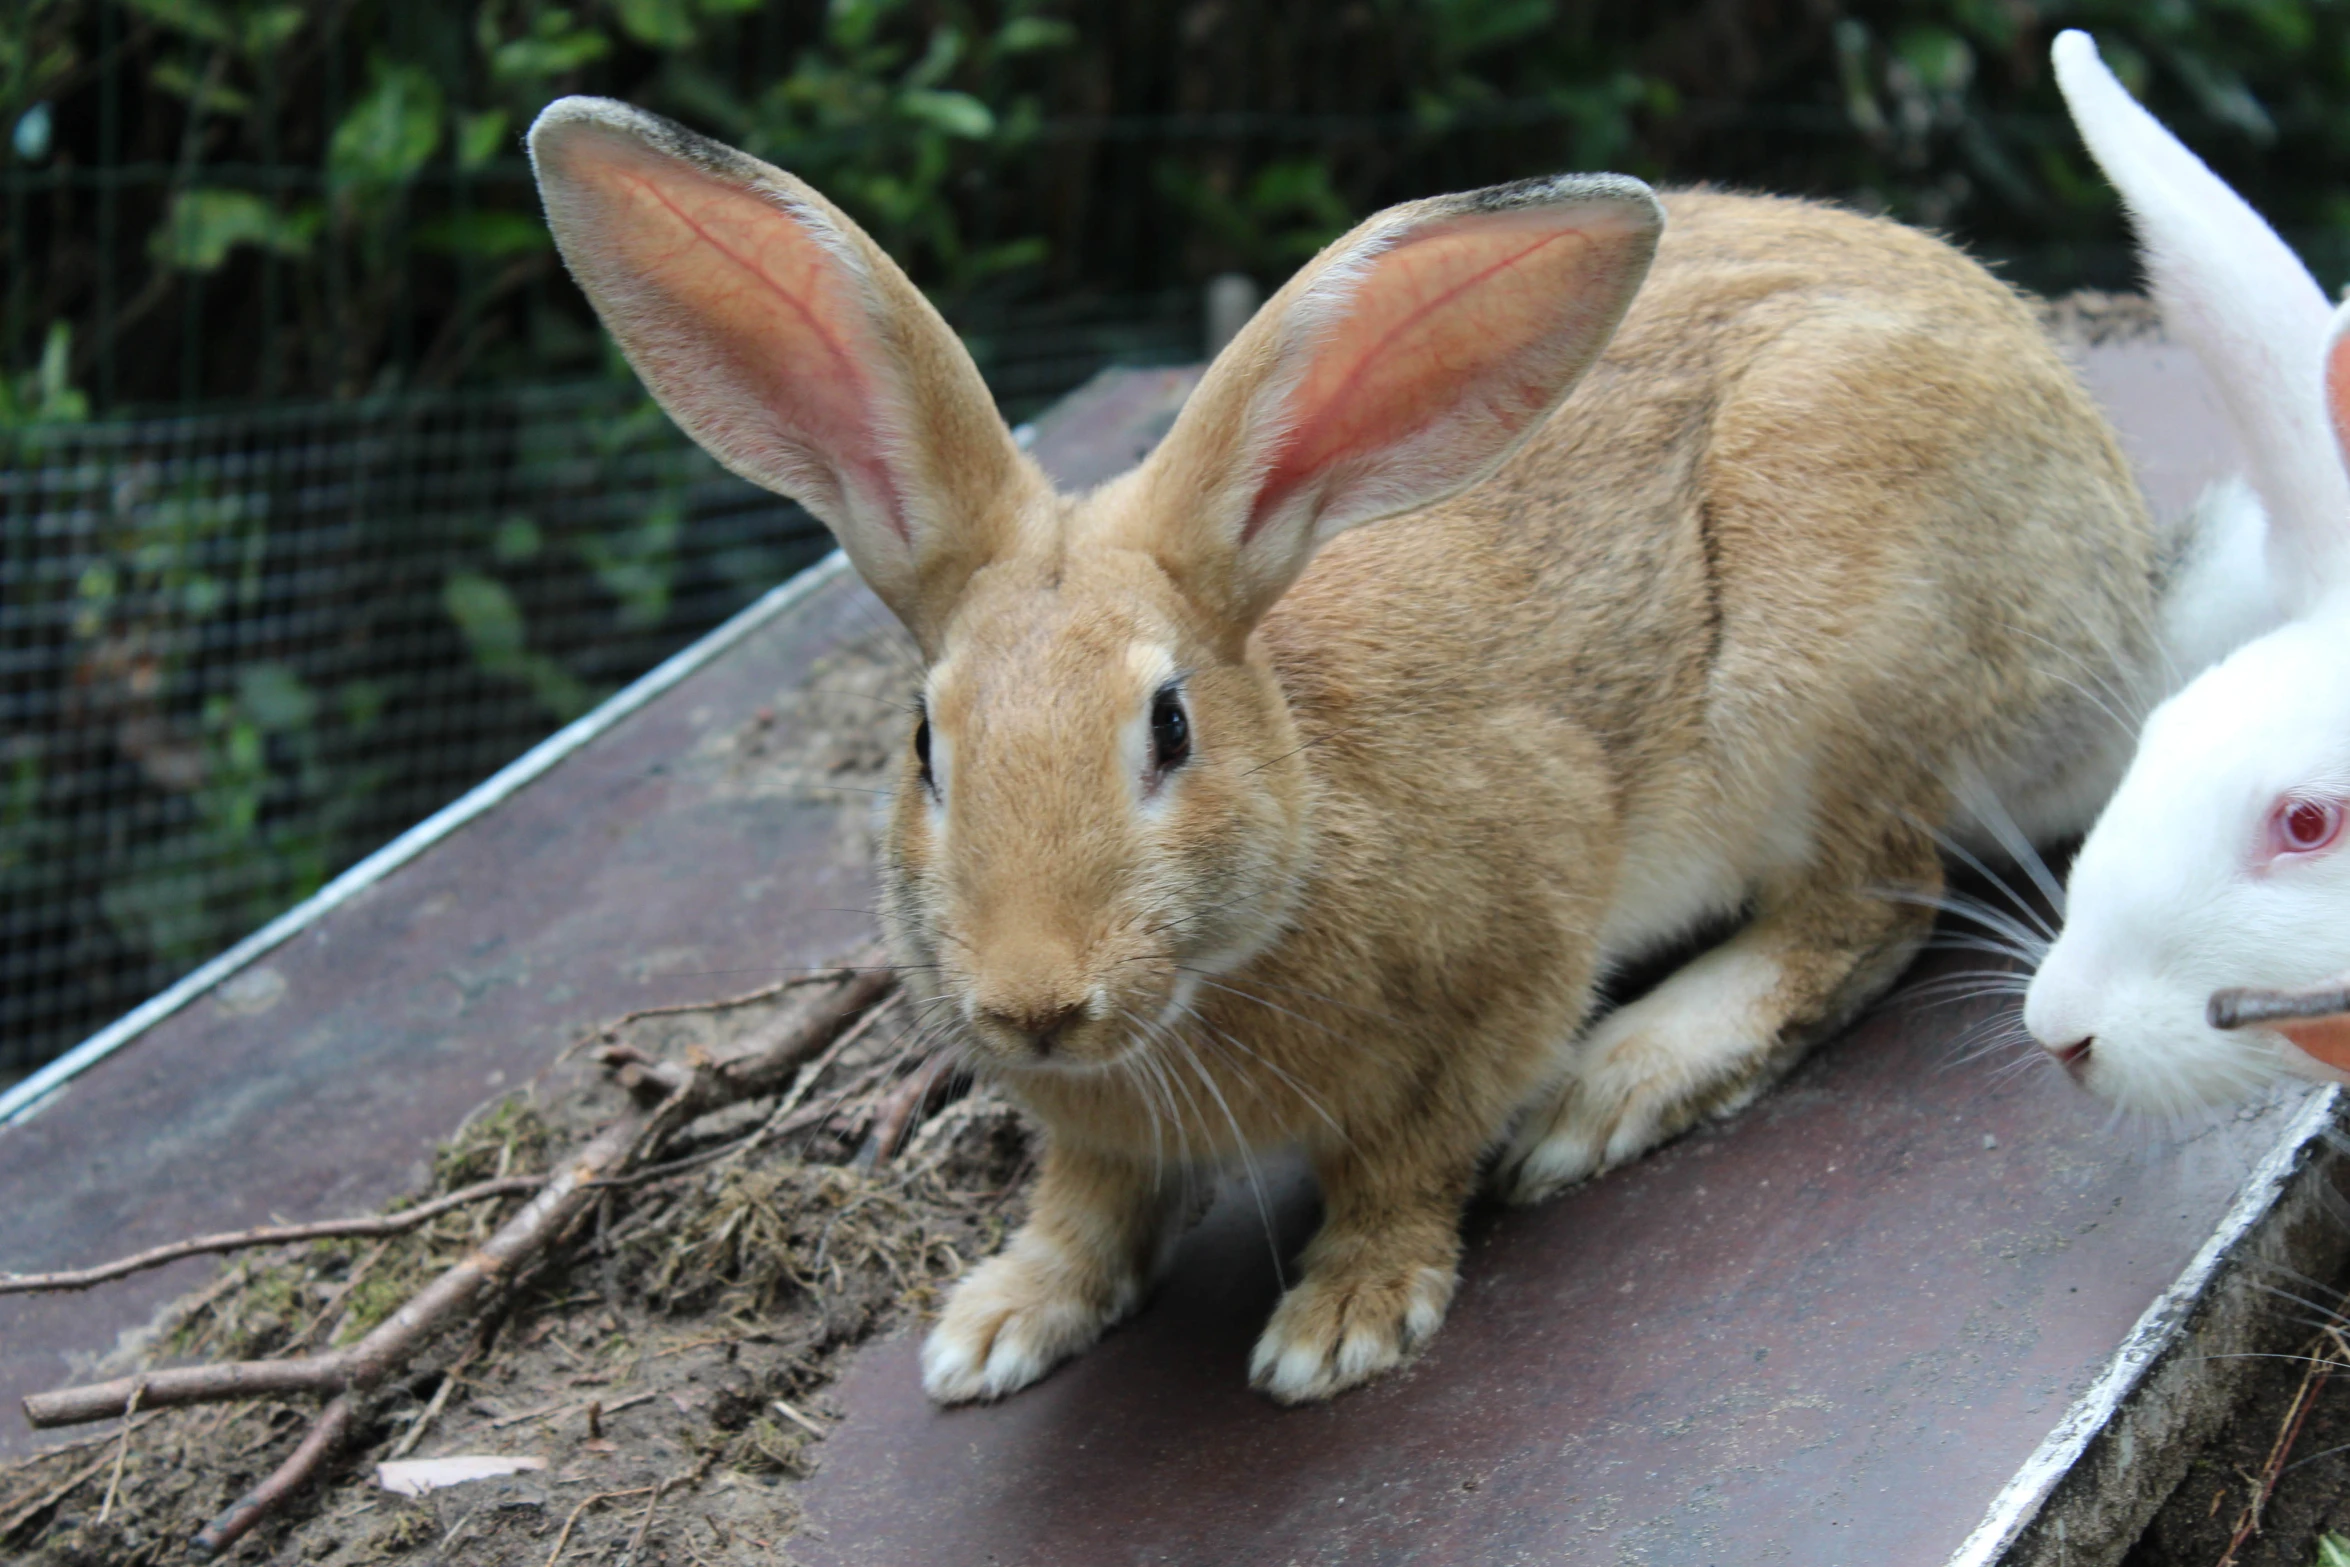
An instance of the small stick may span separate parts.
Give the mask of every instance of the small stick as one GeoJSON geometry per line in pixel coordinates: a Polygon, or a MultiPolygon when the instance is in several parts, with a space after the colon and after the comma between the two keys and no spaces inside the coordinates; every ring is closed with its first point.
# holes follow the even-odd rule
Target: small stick
{"type": "MultiPolygon", "coordinates": [[[[0,1522],[0,1542],[10,1538],[29,1521],[48,1508],[60,1502],[105,1469],[113,1461],[110,1455],[101,1453],[98,1457],[70,1475],[66,1479],[0,1522]]],[[[102,1441],[110,1444],[115,1438],[110,1432],[102,1441]]],[[[159,1418],[162,1412],[154,1412],[147,1419],[159,1418]]]]}
{"type": "Polygon", "coordinates": [[[855,966],[843,965],[809,971],[747,992],[708,1001],[671,1003],[635,1009],[604,1022],[587,1031],[557,1058],[558,1063],[598,1040],[610,1042],[617,1031],[634,1022],[653,1017],[730,1010],[772,998],[796,988],[843,979],[858,971],[855,966]]]}
{"type": "Polygon", "coordinates": [[[2330,1359],[2313,1364],[2306,1370],[2259,1474],[2244,1477],[2253,1483],[2253,1494],[2237,1523],[2229,1543],[2217,1567],[2235,1567],[2238,1553],[2251,1536],[2260,1532],[2263,1516],[2281,1475],[2284,1462],[2297,1442],[2316,1396],[2336,1367],[2330,1359]]]}
{"type": "Polygon", "coordinates": [[[885,1097],[876,1113],[873,1129],[854,1161],[861,1167],[870,1168],[885,1162],[894,1155],[910,1124],[930,1096],[951,1063],[944,1053],[927,1057],[885,1097]]]}
{"type": "Polygon", "coordinates": [[[110,1518],[125,1464],[136,1413],[144,1388],[143,1384],[134,1388],[126,1408],[119,1444],[114,1456],[112,1471],[97,1520],[102,1525],[110,1518]]]}
{"type": "Polygon", "coordinates": [[[169,1244],[87,1269],[34,1274],[0,1274],[0,1294],[79,1290],[194,1255],[229,1252],[270,1245],[320,1239],[387,1236],[403,1233],[453,1208],[494,1197],[532,1190],[544,1183],[544,1176],[520,1176],[482,1182],[396,1214],[256,1228],[211,1235],[169,1244]]]}
{"type": "Polygon", "coordinates": [[[668,1488],[677,1482],[673,1480],[664,1480],[656,1485],[652,1496],[623,1556],[623,1562],[633,1564],[660,1501],[668,1488]]]}
{"type": "Polygon", "coordinates": [[[545,1567],[554,1567],[563,1554],[576,1523],[588,1508],[601,1502],[658,1492],[659,1486],[597,1493],[584,1499],[573,1510],[566,1520],[546,1561],[545,1567]]]}
{"type": "Polygon", "coordinates": [[[340,1444],[352,1424],[355,1409],[350,1394],[333,1398],[291,1455],[269,1477],[198,1532],[191,1542],[192,1549],[203,1554],[218,1554],[233,1545],[289,1495],[306,1483],[340,1444]]]}
{"type": "Polygon", "coordinates": [[[441,1412],[463,1374],[482,1351],[483,1343],[478,1338],[446,1372],[427,1405],[387,1454],[388,1460],[402,1459],[414,1449],[426,1431],[441,1412]]]}
{"type": "Polygon", "coordinates": [[[2337,984],[2306,991],[2285,991],[2245,988],[2223,989],[2212,994],[2207,1005],[2207,1019],[2212,1027],[2227,1030],[2270,1022],[2315,1019],[2350,1012],[2350,986],[2337,984]]]}
{"type": "Polygon", "coordinates": [[[828,1434],[822,1426],[787,1402],[779,1398],[771,1401],[775,1410],[819,1439],[823,1438],[828,1434]]]}
{"type": "MultiPolygon", "coordinates": [[[[523,1413],[501,1417],[490,1422],[489,1429],[500,1430],[529,1421],[538,1420],[554,1421],[577,1411],[583,1406],[576,1403],[559,1402],[523,1413]]],[[[601,1415],[607,1417],[638,1406],[659,1396],[656,1390],[642,1393],[609,1405],[593,1402],[587,1407],[600,1408],[601,1415]]]]}
{"type": "Polygon", "coordinates": [[[319,1308],[287,1341],[287,1348],[297,1348],[307,1344],[315,1333],[337,1313],[388,1251],[392,1239],[383,1239],[359,1262],[319,1308]]]}

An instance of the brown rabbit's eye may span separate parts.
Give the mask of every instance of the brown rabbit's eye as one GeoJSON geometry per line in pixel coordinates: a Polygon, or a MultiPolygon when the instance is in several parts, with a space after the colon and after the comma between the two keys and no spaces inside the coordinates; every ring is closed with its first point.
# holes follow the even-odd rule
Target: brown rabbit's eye
{"type": "Polygon", "coordinates": [[[926,711],[920,713],[913,741],[914,752],[918,765],[920,778],[925,788],[935,791],[935,781],[932,773],[931,733],[926,711]]]}
{"type": "Polygon", "coordinates": [[[1163,774],[1178,766],[1188,757],[1190,750],[1189,724],[1177,688],[1171,685],[1161,689],[1154,698],[1151,721],[1155,768],[1163,774]]]}

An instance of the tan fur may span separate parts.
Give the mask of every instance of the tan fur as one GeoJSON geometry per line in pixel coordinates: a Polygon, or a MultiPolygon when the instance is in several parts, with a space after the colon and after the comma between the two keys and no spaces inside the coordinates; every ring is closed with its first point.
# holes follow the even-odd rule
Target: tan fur
{"type": "MultiPolygon", "coordinates": [[[[1176,1141],[1193,1156],[1295,1140],[1311,1151],[1330,1209],[1273,1358],[1305,1346],[1329,1362],[1293,1390],[1318,1395],[1393,1362],[1413,1341],[1397,1301],[1423,1269],[1452,1277],[1456,1217],[1480,1153],[1546,1078],[1566,1077],[1520,1138],[1515,1189],[1534,1197],[1741,1101],[1890,983],[1925,932],[1929,912],[1884,894],[1940,890],[1932,841],[1962,768],[1996,771],[2021,746],[2085,742],[2102,731],[2078,685],[2143,642],[2154,570],[2150,529],[2104,423],[2014,296],[1938,242],[1890,224],[1796,203],[1693,193],[1667,198],[1670,224],[1649,281],[1596,371],[1504,471],[1456,501],[1335,539],[1238,650],[1147,560],[1095,541],[1148,537],[1209,478],[1178,451],[1066,511],[1049,549],[981,572],[931,684],[939,733],[969,735],[942,863],[918,783],[901,789],[891,857],[892,905],[910,959],[939,962],[947,995],[984,985],[999,946],[1033,942],[1066,955],[1054,999],[1106,984],[1115,1000],[1086,1059],[1102,1060],[1175,988],[1193,929],[1259,913],[1285,923],[1278,943],[1195,992],[1156,1095],[1124,1073],[995,1062],[1063,1148],[1109,1158],[1176,1141]],[[1198,674],[1200,760],[1216,770],[1163,839],[1135,841],[1100,739],[1149,695],[1117,684],[1120,642],[1168,641],[1198,674]],[[1732,942],[1780,972],[1752,1016],[1675,1015],[1672,983],[1618,1016],[1588,1060],[1568,1054],[1601,972],[1746,903],[1756,917],[1732,942]],[[1622,918],[1626,861],[1667,878],[1700,858],[1724,873],[1622,918]],[[1349,1331],[1380,1340],[1344,1365],[1349,1331]]],[[[1028,1274],[1015,1254],[972,1287],[1002,1293],[1028,1274]]]]}
{"type": "MultiPolygon", "coordinates": [[[[937,1397],[998,1396],[1040,1375],[1140,1301],[1181,1213],[1184,1173],[1256,1148],[1302,1144],[1322,1183],[1327,1217],[1257,1351],[1253,1377],[1282,1399],[1318,1398],[1398,1363],[1442,1320],[1458,1261],[1457,1221],[1484,1154],[1519,1121],[1502,1184],[1534,1198],[1743,1102],[1891,983],[1926,930],[1941,871],[1932,844],[1961,776],[2054,778],[2098,763],[2095,675],[2145,654],[2155,571],[2153,535],[2115,444],[2091,402],[2011,293],[1945,245],[1899,226],[1797,201],[1679,193],[1646,284],[1590,374],[1498,471],[1450,500],[1297,548],[1303,568],[1234,562],[1229,539],[1248,489],[1250,419],[1284,364],[1283,314],[1315,284],[1309,267],[1221,359],[1166,442],[1141,468],[1085,497],[1052,497],[1026,483],[988,561],[907,613],[932,657],[925,690],[939,789],[906,756],[885,859],[887,918],[914,982],[1046,1129],[1045,1167],[1029,1227],[957,1292],[924,1357],[937,1397]],[[1585,1035],[1597,983],[1629,961],[1743,911],[1739,932],[1585,1035]],[[1185,672],[1194,753],[1155,787],[1136,781],[1155,688],[1185,672]]],[[[988,515],[1004,489],[960,486],[954,505],[988,515]]]]}

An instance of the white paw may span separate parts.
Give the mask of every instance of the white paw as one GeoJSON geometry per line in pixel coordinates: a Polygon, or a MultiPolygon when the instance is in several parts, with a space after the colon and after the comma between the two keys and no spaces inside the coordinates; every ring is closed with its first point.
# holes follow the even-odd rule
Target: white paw
{"type": "Polygon", "coordinates": [[[1067,1270],[1016,1250],[986,1262],[956,1289],[943,1315],[926,1340],[921,1357],[924,1390],[943,1405],[998,1398],[1031,1384],[1064,1360],[1091,1345],[1111,1323],[1132,1309],[1140,1290],[1131,1286],[1106,1301],[1074,1289],[1067,1270]]]}
{"type": "Polygon", "coordinates": [[[1517,1131],[1497,1170],[1494,1187],[1503,1200],[1521,1205],[1539,1202],[1598,1173],[1607,1161],[1606,1129],[1581,1123],[1564,1102],[1546,1106],[1517,1131]]]}
{"type": "Polygon", "coordinates": [[[1408,1359],[1441,1325],[1453,1293],[1455,1276],[1448,1270],[1422,1266],[1396,1279],[1376,1281],[1307,1279],[1285,1293],[1251,1355],[1250,1383],[1283,1403],[1292,1404],[1322,1399],[1368,1380],[1408,1359]]]}

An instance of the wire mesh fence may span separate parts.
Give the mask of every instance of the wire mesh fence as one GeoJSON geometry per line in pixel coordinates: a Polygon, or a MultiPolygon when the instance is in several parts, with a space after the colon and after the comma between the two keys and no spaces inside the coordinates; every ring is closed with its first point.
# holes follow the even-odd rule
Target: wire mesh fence
{"type": "MultiPolygon", "coordinates": [[[[40,1061],[248,930],[811,558],[823,542],[800,513],[717,472],[623,380],[540,224],[520,129],[557,92],[607,92],[659,109],[794,169],[842,201],[941,303],[1015,420],[1106,366],[1192,359],[1201,339],[1200,283],[1223,272],[1269,287],[1349,222],[1388,201],[1562,169],[1606,167],[1839,197],[1961,234],[2028,288],[2129,287],[2134,269],[2040,66],[2057,19],[2136,41],[2156,102],[2261,200],[2324,184],[2342,121],[2311,68],[2350,23],[2328,15],[2289,57],[2252,50],[2218,8],[1930,4],[1422,3],[1250,9],[1161,0],[848,0],[801,8],[748,0],[592,0],[576,5],[40,0],[0,12],[0,1079],[40,1061]]],[[[2334,209],[2294,197],[2312,265],[2330,287],[2350,270],[2334,209]]]]}
{"type": "MultiPolygon", "coordinates": [[[[632,383],[601,382],[25,428],[0,436],[0,1073],[26,1070],[236,939],[811,560],[829,541],[799,509],[726,474],[682,437],[632,383]]],[[[1192,301],[1172,298],[974,323],[968,336],[1010,414],[1021,417],[1108,363],[1178,362],[1196,354],[1199,326],[1192,301]]]]}

